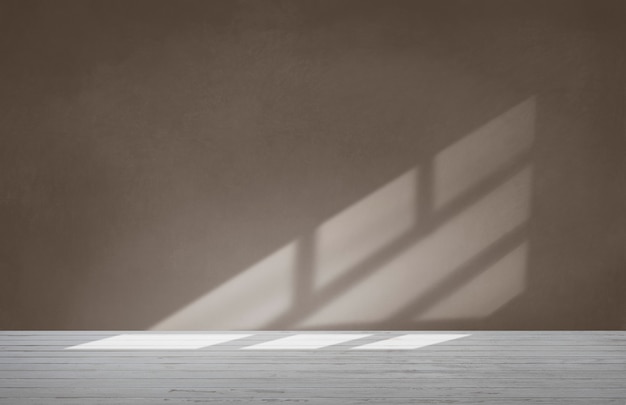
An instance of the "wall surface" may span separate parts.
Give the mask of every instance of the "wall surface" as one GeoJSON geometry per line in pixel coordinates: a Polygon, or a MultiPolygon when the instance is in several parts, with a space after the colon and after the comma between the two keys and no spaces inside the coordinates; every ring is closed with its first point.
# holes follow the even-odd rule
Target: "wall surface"
{"type": "Polygon", "coordinates": [[[625,2],[618,0],[517,1],[473,0],[125,1],[0,1],[0,329],[626,329],[626,205],[625,2]]]}

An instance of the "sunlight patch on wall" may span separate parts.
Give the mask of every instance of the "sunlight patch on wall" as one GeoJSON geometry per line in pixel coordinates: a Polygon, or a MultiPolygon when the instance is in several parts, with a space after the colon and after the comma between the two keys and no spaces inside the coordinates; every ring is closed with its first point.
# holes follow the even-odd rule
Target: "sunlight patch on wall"
{"type": "Polygon", "coordinates": [[[524,290],[528,248],[525,227],[531,215],[532,166],[529,155],[534,135],[535,99],[530,98],[433,156],[431,170],[419,169],[419,164],[429,165],[427,159],[323,223],[311,234],[305,235],[234,277],[160,323],[153,329],[252,329],[272,327],[315,328],[349,324],[370,325],[386,321],[442,320],[489,316],[524,290]]]}
{"type": "Polygon", "coordinates": [[[293,281],[295,265],[296,241],[284,247],[195,301],[154,326],[152,330],[217,329],[253,329],[262,327],[289,309],[293,298],[293,281]]]}
{"type": "Polygon", "coordinates": [[[414,320],[439,320],[465,318],[477,318],[489,316],[516,296],[523,292],[525,287],[527,265],[528,243],[523,243],[458,289],[436,305],[419,316],[414,320]]]}
{"type": "Polygon", "coordinates": [[[405,173],[381,188],[322,224],[315,233],[316,245],[317,249],[314,258],[314,290],[322,288],[380,249],[386,246],[415,226],[417,209],[417,168],[405,173]]]}
{"type": "Polygon", "coordinates": [[[472,188],[482,181],[500,170],[525,153],[529,151],[533,143],[535,119],[535,97],[526,100],[472,133],[456,142],[437,154],[434,160],[434,204],[437,209],[441,208],[472,188]]]}
{"type": "Polygon", "coordinates": [[[368,323],[384,321],[396,312],[401,310],[418,297],[426,293],[457,271],[461,270],[464,264],[499,241],[504,236],[518,227],[528,220],[530,213],[530,205],[531,170],[526,168],[508,180],[474,204],[468,207],[457,215],[444,222],[430,234],[396,255],[393,259],[363,279],[351,285],[350,289],[324,305],[323,308],[297,326],[312,327],[333,323],[358,322],[368,323]]]}

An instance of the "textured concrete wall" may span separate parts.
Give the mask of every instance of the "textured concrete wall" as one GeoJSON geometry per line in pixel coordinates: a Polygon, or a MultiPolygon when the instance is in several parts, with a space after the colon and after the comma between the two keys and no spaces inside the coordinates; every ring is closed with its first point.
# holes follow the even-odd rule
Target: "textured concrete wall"
{"type": "Polygon", "coordinates": [[[624,1],[386,1],[60,1],[0,1],[0,327],[19,329],[268,328],[611,329],[625,326],[624,198],[624,1]]]}

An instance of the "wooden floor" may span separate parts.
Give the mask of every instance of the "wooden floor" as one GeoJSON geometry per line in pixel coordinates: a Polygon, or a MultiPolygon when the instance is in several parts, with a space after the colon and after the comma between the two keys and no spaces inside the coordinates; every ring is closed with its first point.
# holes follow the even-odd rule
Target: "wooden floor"
{"type": "Polygon", "coordinates": [[[180,404],[353,404],[509,404],[626,405],[626,332],[353,332],[207,332],[173,333],[79,331],[49,332],[12,331],[0,333],[0,405],[180,404]]]}

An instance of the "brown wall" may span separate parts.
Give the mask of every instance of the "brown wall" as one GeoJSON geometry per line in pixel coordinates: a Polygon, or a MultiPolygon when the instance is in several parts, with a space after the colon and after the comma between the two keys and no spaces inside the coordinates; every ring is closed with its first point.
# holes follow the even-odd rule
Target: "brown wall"
{"type": "Polygon", "coordinates": [[[625,193],[624,1],[301,0],[297,1],[19,1],[0,1],[0,329],[141,329],[334,328],[379,329],[618,329],[626,327],[625,193]]]}

